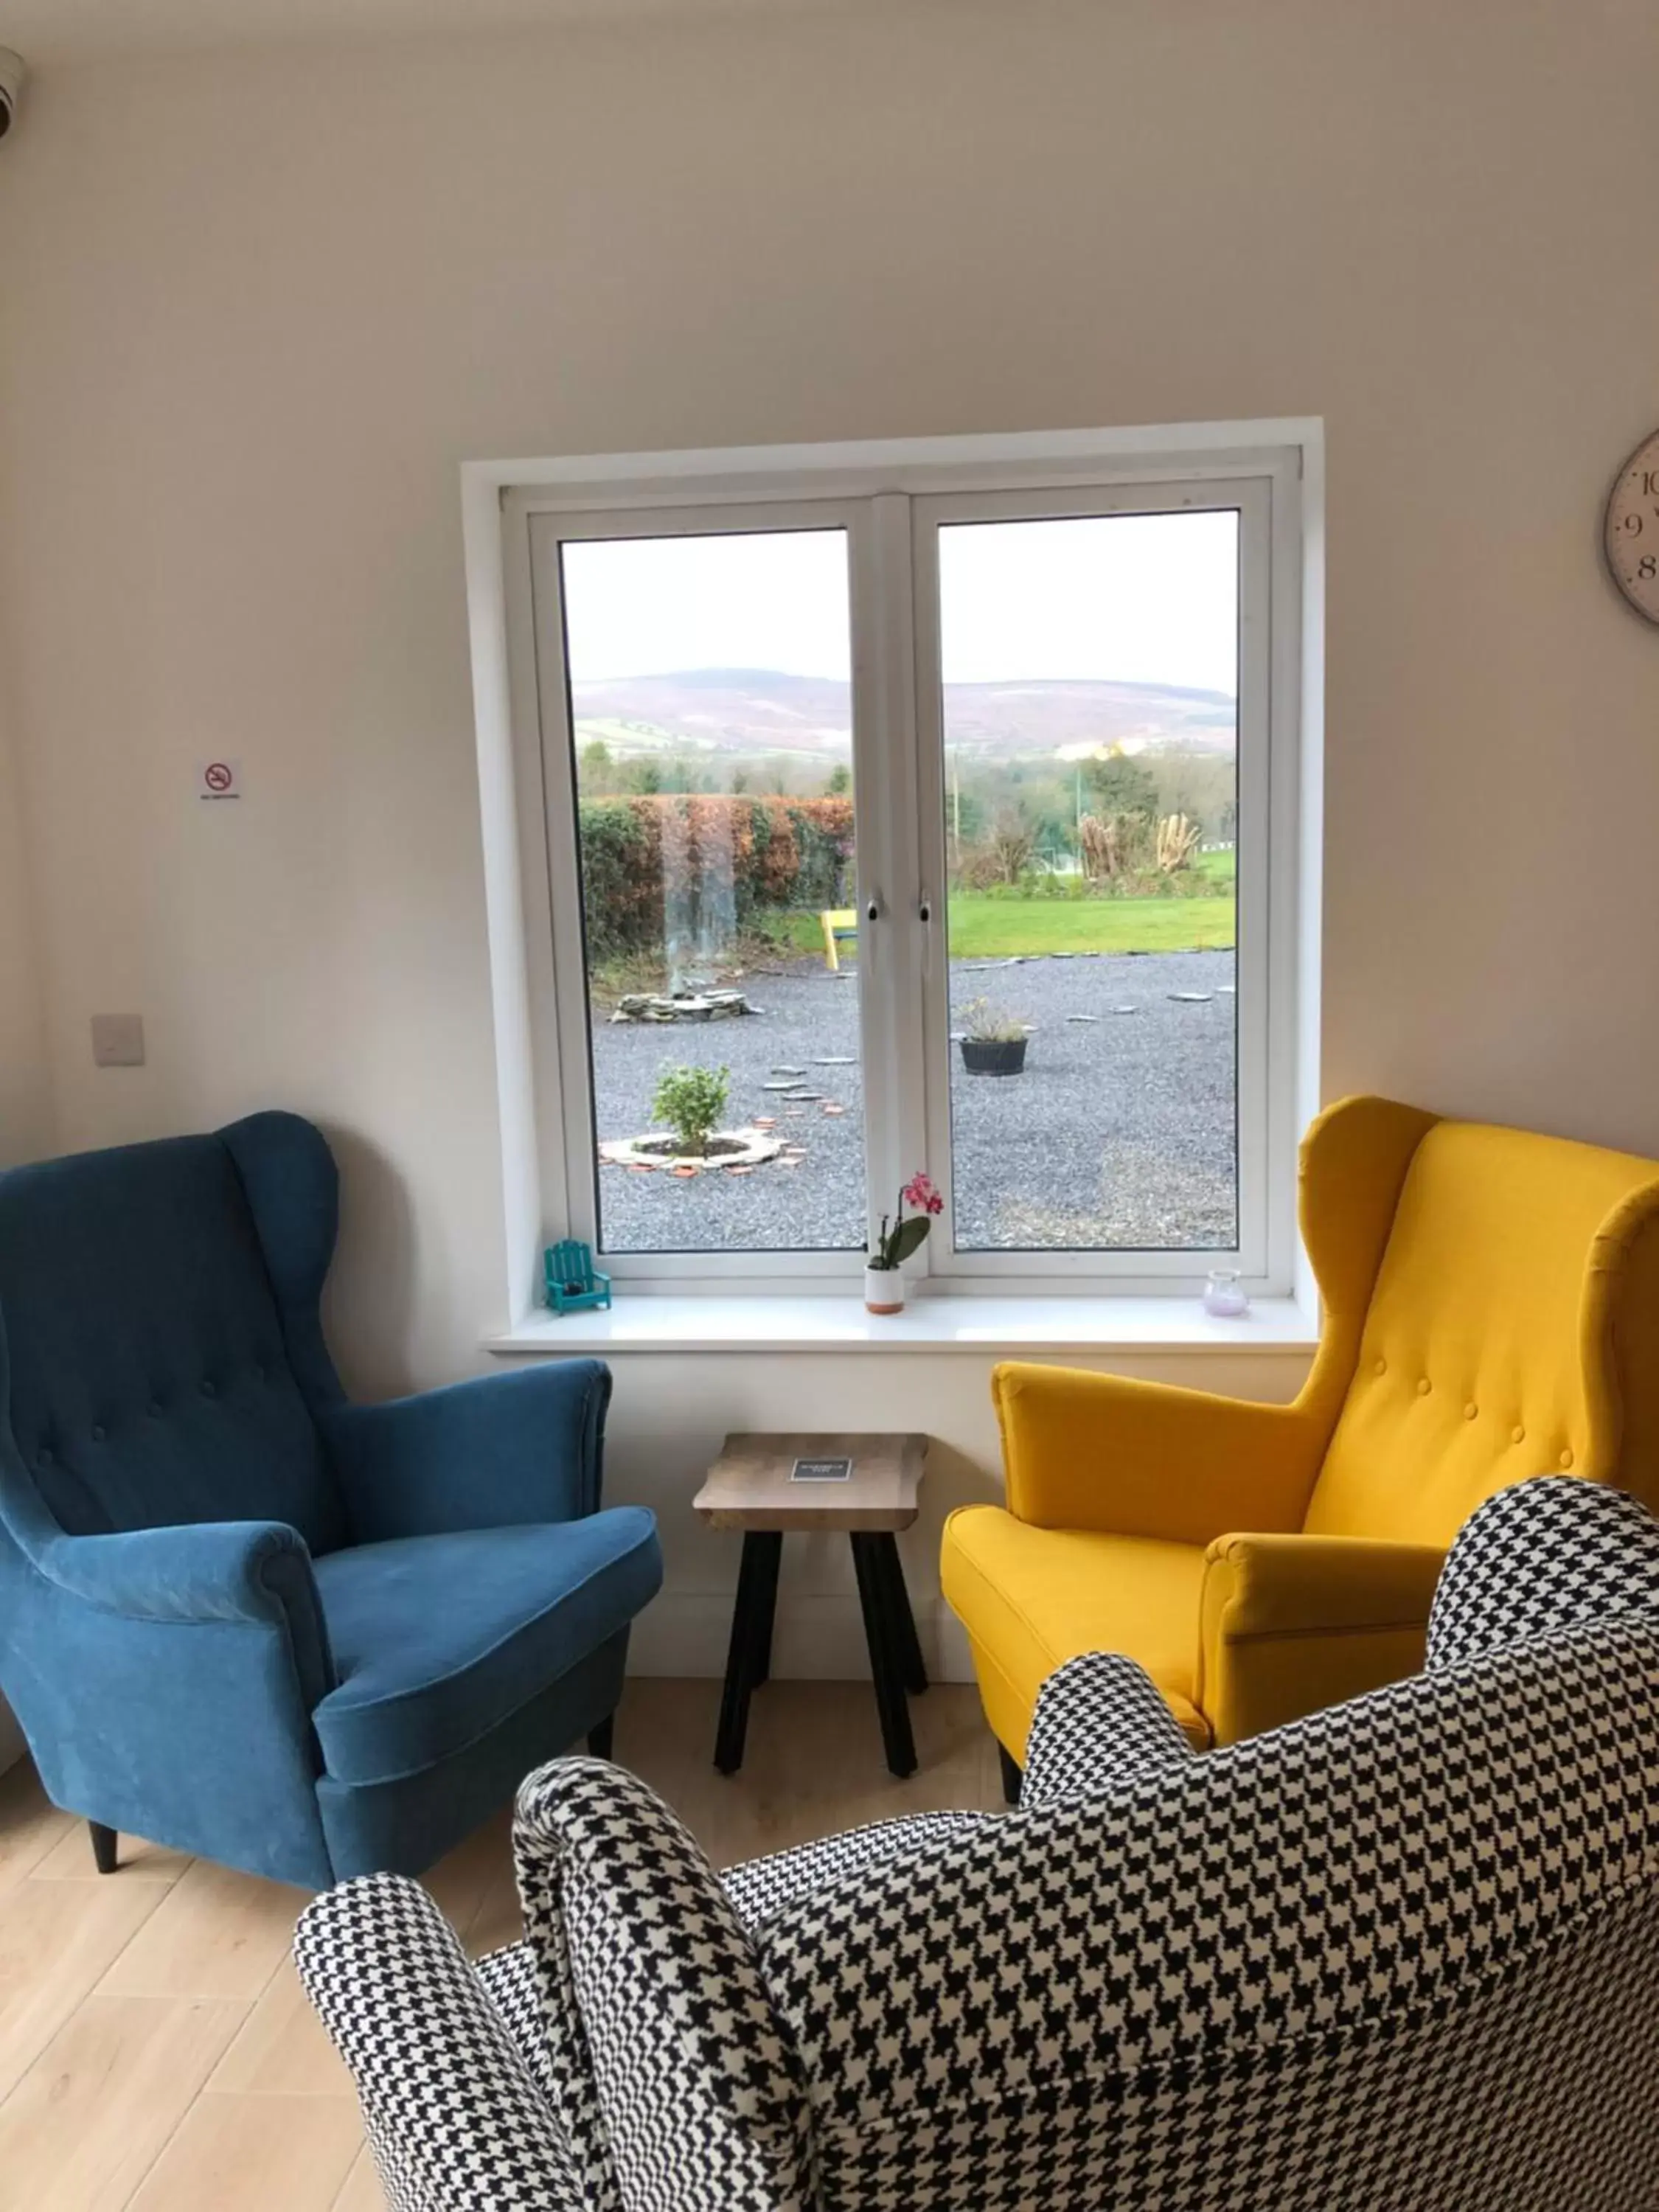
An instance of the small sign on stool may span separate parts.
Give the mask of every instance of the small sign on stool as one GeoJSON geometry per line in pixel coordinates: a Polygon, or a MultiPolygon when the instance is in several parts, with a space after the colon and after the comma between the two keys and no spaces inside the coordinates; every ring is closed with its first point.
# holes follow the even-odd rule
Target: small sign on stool
{"type": "Polygon", "coordinates": [[[925,1434],[834,1435],[735,1434],[729,1436],[693,1506],[709,1526],[742,1530],[744,1541],[714,1758],[719,1771],[734,1774],[743,1760],[750,1697],[769,1679],[777,1582],[783,1534],[796,1530],[845,1531],[852,1547],[887,1765],[901,1778],[915,1771],[916,1759],[906,1696],[926,1690],[927,1680],[895,1538],[915,1520],[927,1443],[925,1434]]]}

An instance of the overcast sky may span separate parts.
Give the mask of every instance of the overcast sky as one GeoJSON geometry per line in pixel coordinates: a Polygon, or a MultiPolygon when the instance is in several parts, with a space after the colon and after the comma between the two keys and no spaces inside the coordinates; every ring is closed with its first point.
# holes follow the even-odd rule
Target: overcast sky
{"type": "MultiPolygon", "coordinates": [[[[940,533],[945,678],[951,683],[1094,677],[1235,692],[1237,518],[1229,512],[947,526],[940,533]]],[[[766,669],[846,680],[850,665],[845,537],[837,531],[570,543],[563,554],[572,678],[577,682],[708,668],[766,669]]]]}

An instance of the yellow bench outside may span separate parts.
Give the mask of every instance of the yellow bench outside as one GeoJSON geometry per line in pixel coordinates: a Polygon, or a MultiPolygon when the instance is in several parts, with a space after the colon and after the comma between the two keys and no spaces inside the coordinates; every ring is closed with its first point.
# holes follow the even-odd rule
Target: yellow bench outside
{"type": "Polygon", "coordinates": [[[857,916],[854,908],[822,910],[819,918],[824,938],[826,965],[833,972],[839,972],[840,965],[838,942],[842,938],[857,939],[857,916]]]}

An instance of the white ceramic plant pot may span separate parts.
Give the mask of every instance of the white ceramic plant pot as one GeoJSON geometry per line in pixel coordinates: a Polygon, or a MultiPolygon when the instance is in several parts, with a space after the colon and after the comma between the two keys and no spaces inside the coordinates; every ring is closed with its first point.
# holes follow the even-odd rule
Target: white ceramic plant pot
{"type": "Polygon", "coordinates": [[[875,1315],[890,1315],[902,1312],[904,1306],[904,1279],[900,1269],[884,1269],[866,1267],[864,1297],[866,1310],[875,1315]]]}

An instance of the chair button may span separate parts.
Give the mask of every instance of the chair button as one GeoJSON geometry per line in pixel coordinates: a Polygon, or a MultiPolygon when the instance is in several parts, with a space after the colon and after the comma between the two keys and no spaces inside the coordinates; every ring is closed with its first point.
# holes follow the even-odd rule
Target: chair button
{"type": "Polygon", "coordinates": [[[1431,1385],[1428,1378],[1425,1377],[1419,1380],[1417,1386],[1417,1394],[1420,1396],[1430,1395],[1431,1385]]]}
{"type": "Polygon", "coordinates": [[[1387,1371],[1387,1362],[1385,1358],[1379,1358],[1375,1361],[1374,1372],[1380,1376],[1387,1371]]]}
{"type": "Polygon", "coordinates": [[[106,1432],[104,1425],[94,1424],[91,1429],[90,1435],[93,1442],[100,1443],[105,1440],[106,1432]]]}
{"type": "Polygon", "coordinates": [[[1565,1449],[1559,1455],[1559,1464],[1564,1469],[1571,1468],[1574,1461],[1574,1455],[1571,1449],[1565,1449]]]}
{"type": "Polygon", "coordinates": [[[1478,1407],[1474,1403],[1471,1402],[1465,1405],[1463,1411],[1463,1416],[1466,1421],[1474,1421],[1478,1416],[1478,1407]]]}
{"type": "Polygon", "coordinates": [[[42,1447],[37,1455],[37,1463],[41,1466],[48,1466],[53,1463],[53,1453],[49,1448],[42,1447]]]}
{"type": "Polygon", "coordinates": [[[216,1395],[215,1384],[210,1380],[204,1380],[199,1385],[201,1395],[210,1399],[216,1395]]]}
{"type": "Polygon", "coordinates": [[[159,1401],[152,1400],[149,1403],[147,1409],[149,1417],[154,1419],[161,1419],[162,1413],[162,1407],[159,1401]]]}
{"type": "Polygon", "coordinates": [[[1525,1441],[1526,1432],[1524,1427],[1518,1425],[1512,1429],[1511,1435],[1511,1442],[1517,1445],[1525,1441]]]}

